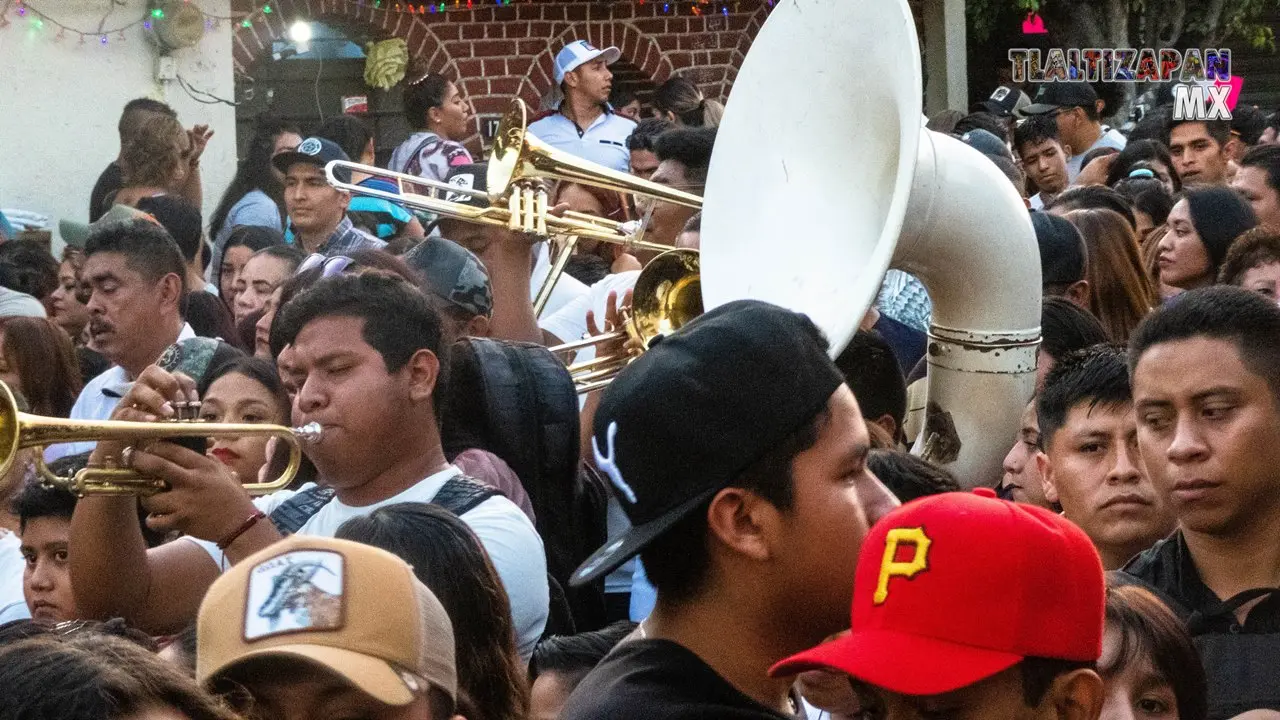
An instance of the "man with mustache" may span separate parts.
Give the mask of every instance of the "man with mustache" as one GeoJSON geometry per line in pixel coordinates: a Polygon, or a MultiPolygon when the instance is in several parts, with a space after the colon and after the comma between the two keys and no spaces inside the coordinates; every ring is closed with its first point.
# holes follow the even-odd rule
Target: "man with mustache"
{"type": "Polygon", "coordinates": [[[1175,523],[1165,496],[1156,492],[1145,472],[1137,447],[1137,432],[1124,349],[1099,344],[1067,355],[1049,374],[1036,406],[1044,451],[1035,456],[1043,480],[1045,500],[1061,504],[1064,516],[1083,529],[1097,548],[1106,569],[1115,569],[1172,532],[1175,523]]]}
{"type": "Polygon", "coordinates": [[[621,58],[621,51],[615,47],[598,49],[585,40],[577,40],[566,45],[556,56],[554,74],[564,99],[555,112],[531,124],[528,131],[546,144],[584,159],[624,173],[629,171],[630,152],[626,141],[636,127],[634,121],[615,112],[608,102],[614,77],[607,67],[621,58]]]}
{"type": "MultiPolygon", "coordinates": [[[[111,367],[85,385],[70,413],[72,420],[107,420],[138,374],[158,359],[167,348],[180,340],[196,337],[194,330],[182,317],[181,306],[186,290],[186,266],[180,250],[170,235],[150,215],[94,227],[85,244],[85,260],[81,277],[91,292],[88,302],[90,347],[113,363],[111,367]]],[[[47,461],[92,449],[93,443],[75,443],[50,447],[45,456],[47,461]]]]}
{"type": "Polygon", "coordinates": [[[1125,565],[1123,573],[1155,590],[1186,619],[1207,673],[1209,718],[1227,718],[1254,709],[1280,710],[1280,686],[1275,683],[1280,664],[1280,548],[1276,533],[1280,517],[1280,309],[1271,300],[1242,288],[1219,286],[1188,291],[1148,316],[1131,335],[1129,354],[1139,450],[1153,485],[1166,498],[1178,524],[1178,531],[1125,565]]]}

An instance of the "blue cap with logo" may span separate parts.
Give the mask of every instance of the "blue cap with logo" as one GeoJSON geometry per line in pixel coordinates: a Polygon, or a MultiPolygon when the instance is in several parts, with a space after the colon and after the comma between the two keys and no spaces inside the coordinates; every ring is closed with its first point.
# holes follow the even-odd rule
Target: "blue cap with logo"
{"type": "MultiPolygon", "coordinates": [[[[290,167],[298,163],[307,163],[323,168],[330,162],[335,160],[350,161],[349,157],[338,144],[328,139],[319,137],[309,137],[304,140],[293,150],[281,152],[273,157],[272,164],[282,173],[287,173],[290,167]]],[[[345,182],[349,181],[350,173],[344,169],[340,169],[335,173],[340,180],[345,182]]]]}

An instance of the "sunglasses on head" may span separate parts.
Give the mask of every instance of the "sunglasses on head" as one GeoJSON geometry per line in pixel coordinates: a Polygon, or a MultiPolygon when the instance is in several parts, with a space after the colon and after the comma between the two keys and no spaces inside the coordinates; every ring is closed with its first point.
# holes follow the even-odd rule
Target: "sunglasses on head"
{"type": "Polygon", "coordinates": [[[312,253],[298,267],[295,275],[300,275],[316,268],[323,268],[320,278],[326,278],[341,275],[346,269],[354,263],[353,259],[347,256],[339,255],[330,257],[319,253],[312,253]]]}

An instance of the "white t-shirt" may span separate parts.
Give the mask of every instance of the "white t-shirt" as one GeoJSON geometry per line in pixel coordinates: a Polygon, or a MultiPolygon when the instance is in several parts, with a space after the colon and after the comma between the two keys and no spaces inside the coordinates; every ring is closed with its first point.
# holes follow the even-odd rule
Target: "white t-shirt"
{"type": "Polygon", "coordinates": [[[0,624],[15,620],[30,618],[31,616],[23,594],[23,579],[25,563],[20,550],[20,540],[17,534],[6,529],[0,528],[0,624]]]}
{"type": "MultiPolygon", "coordinates": [[[[548,301],[541,314],[542,318],[549,318],[560,309],[575,299],[589,292],[589,287],[566,273],[562,273],[555,285],[548,301]]],[[[535,300],[538,293],[551,270],[551,263],[547,243],[543,242],[538,244],[536,261],[531,277],[530,297],[535,300]]]]}
{"type": "MultiPolygon", "coordinates": [[[[461,516],[483,545],[500,577],[510,599],[518,648],[523,660],[527,662],[544,630],[548,614],[549,598],[545,552],[542,540],[525,514],[507,498],[498,495],[489,498],[461,516]]],[[[430,503],[448,480],[462,472],[452,464],[447,469],[432,475],[393,497],[362,507],[348,506],[334,497],[298,530],[299,535],[333,537],[344,521],[366,515],[380,507],[402,503],[430,503]]],[[[254,504],[267,515],[294,495],[296,491],[282,491],[255,499],[254,504]]],[[[206,551],[222,571],[230,567],[222,551],[214,543],[187,537],[206,551]]]]}
{"type": "MultiPolygon", "coordinates": [[[[119,401],[131,389],[133,381],[125,370],[118,365],[114,365],[88,382],[82,390],[70,412],[70,418],[74,420],[109,420],[119,401]]],[[[90,451],[96,446],[96,442],[82,442],[50,445],[44,451],[45,462],[52,462],[62,457],[90,451]]],[[[175,342],[196,337],[195,330],[185,321],[175,342]]]]}
{"type": "MultiPolygon", "coordinates": [[[[589,310],[594,311],[598,323],[602,323],[607,311],[607,301],[610,292],[616,292],[619,299],[629,290],[633,288],[641,271],[629,271],[606,276],[550,315],[544,313],[544,319],[539,324],[541,328],[553,334],[563,342],[568,343],[581,339],[587,331],[586,314],[589,310]]],[[[594,347],[589,347],[579,351],[575,357],[573,362],[583,362],[594,358],[594,347]]]]}

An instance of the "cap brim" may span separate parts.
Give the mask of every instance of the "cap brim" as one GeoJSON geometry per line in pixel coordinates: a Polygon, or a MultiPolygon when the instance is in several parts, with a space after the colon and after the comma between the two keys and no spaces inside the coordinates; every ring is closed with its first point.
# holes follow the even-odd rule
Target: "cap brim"
{"type": "Polygon", "coordinates": [[[1027,106],[1021,110],[1021,113],[1026,116],[1044,115],[1059,108],[1059,105],[1049,104],[1033,104],[1027,106]]]}
{"type": "Polygon", "coordinates": [[[947,693],[973,684],[1012,667],[1024,659],[1021,655],[984,649],[889,630],[868,628],[800,653],[777,664],[768,671],[772,677],[784,677],[810,670],[821,669],[838,671],[870,684],[899,694],[920,696],[947,693]]]}
{"type": "Polygon", "coordinates": [[[656,519],[642,525],[634,525],[627,532],[612,540],[594,553],[574,572],[569,581],[570,586],[577,587],[591,582],[615,570],[691,512],[718,492],[722,487],[713,487],[702,492],[656,519]]]}
{"type": "Polygon", "coordinates": [[[66,220],[59,220],[59,232],[60,236],[66,245],[77,248],[84,249],[91,228],[90,224],[66,220]]]}
{"type": "Polygon", "coordinates": [[[395,706],[405,706],[415,699],[415,691],[407,685],[401,674],[387,661],[349,650],[328,646],[300,644],[269,647],[241,655],[220,668],[213,668],[205,680],[205,684],[232,671],[238,666],[251,660],[273,657],[286,657],[307,661],[337,675],[368,695],[385,704],[395,706]]]}
{"type": "Polygon", "coordinates": [[[1002,117],[1008,117],[1012,115],[1012,111],[999,104],[999,103],[991,100],[987,100],[976,104],[974,107],[986,112],[1002,117]]]}
{"type": "Polygon", "coordinates": [[[575,70],[584,65],[602,57],[604,58],[606,65],[611,65],[620,59],[621,55],[620,49],[616,47],[610,47],[601,49],[580,58],[570,67],[564,69],[563,71],[557,70],[557,83],[563,82],[564,75],[575,70]]]}
{"type": "Polygon", "coordinates": [[[304,162],[321,167],[325,166],[317,156],[308,155],[297,151],[286,151],[275,155],[272,159],[272,164],[282,173],[287,173],[288,169],[293,165],[300,162],[304,162]]]}

